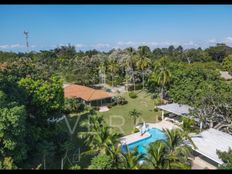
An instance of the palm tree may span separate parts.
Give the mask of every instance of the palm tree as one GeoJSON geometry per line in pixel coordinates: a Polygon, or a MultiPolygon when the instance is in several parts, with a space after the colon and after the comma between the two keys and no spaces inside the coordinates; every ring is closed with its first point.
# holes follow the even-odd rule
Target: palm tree
{"type": "Polygon", "coordinates": [[[108,67],[109,70],[111,74],[112,86],[112,88],[114,84],[113,83],[113,78],[114,76],[117,72],[119,68],[117,61],[112,59],[113,60],[110,60],[108,67]]]}
{"type": "Polygon", "coordinates": [[[125,63],[128,71],[127,74],[131,74],[131,79],[133,80],[134,90],[135,92],[135,76],[134,78],[135,74],[136,63],[138,60],[138,55],[137,55],[135,50],[131,47],[127,48],[126,50],[128,54],[128,58],[127,58],[125,63]]]}
{"type": "Polygon", "coordinates": [[[188,158],[191,152],[191,147],[184,144],[184,142],[186,139],[186,135],[180,129],[176,129],[172,130],[165,129],[164,131],[167,138],[164,142],[165,142],[167,149],[168,154],[167,157],[169,161],[170,168],[184,168],[184,169],[188,168],[189,164],[188,165],[189,160],[188,158]]]}
{"type": "Polygon", "coordinates": [[[134,125],[136,125],[137,118],[140,118],[138,117],[142,114],[135,109],[133,109],[133,110],[129,112],[129,116],[134,120],[134,125]]]}
{"type": "Polygon", "coordinates": [[[80,137],[85,139],[85,144],[89,146],[91,150],[90,150],[84,153],[97,153],[101,152],[105,154],[108,153],[109,149],[109,147],[118,143],[119,141],[119,139],[118,139],[120,135],[116,133],[112,133],[111,130],[111,128],[107,126],[102,116],[100,116],[94,115],[90,117],[89,122],[84,122],[81,124],[90,129],[86,132],[80,132],[79,135],[80,137]]]}
{"type": "Polygon", "coordinates": [[[101,81],[104,85],[105,84],[106,74],[106,63],[105,62],[101,62],[98,68],[99,70],[99,76],[101,77],[101,81]]]}
{"type": "Polygon", "coordinates": [[[143,159],[144,157],[144,155],[138,153],[138,149],[136,147],[135,149],[131,151],[128,147],[129,146],[126,146],[127,150],[127,152],[126,153],[122,153],[122,157],[121,162],[123,170],[124,169],[135,169],[133,170],[140,169],[142,167],[139,163],[139,161],[143,159]]]}
{"type": "Polygon", "coordinates": [[[145,69],[149,66],[151,62],[147,55],[146,50],[145,52],[145,47],[141,47],[139,50],[139,61],[138,59],[136,66],[137,64],[137,68],[141,70],[142,74],[143,88],[144,90],[144,77],[145,69]]]}
{"type": "Polygon", "coordinates": [[[160,92],[160,98],[163,99],[164,95],[164,89],[165,85],[166,85],[170,82],[171,76],[171,74],[168,68],[168,62],[166,57],[163,57],[155,63],[154,71],[153,72],[150,77],[152,81],[153,81],[159,85],[161,89],[160,92]]]}
{"type": "Polygon", "coordinates": [[[122,155],[121,146],[120,146],[116,144],[114,145],[113,145],[108,148],[107,155],[109,155],[111,158],[112,162],[112,166],[116,168],[119,168],[120,164],[120,159],[121,161],[122,155]]]}
{"type": "Polygon", "coordinates": [[[155,142],[150,144],[148,148],[148,154],[149,155],[145,156],[145,162],[154,169],[168,169],[169,167],[169,160],[167,158],[167,149],[164,142],[162,141],[157,141],[155,142]]]}
{"type": "Polygon", "coordinates": [[[126,83],[127,88],[126,86],[127,93],[128,91],[128,82],[131,78],[127,72],[126,73],[125,77],[126,83]]]}

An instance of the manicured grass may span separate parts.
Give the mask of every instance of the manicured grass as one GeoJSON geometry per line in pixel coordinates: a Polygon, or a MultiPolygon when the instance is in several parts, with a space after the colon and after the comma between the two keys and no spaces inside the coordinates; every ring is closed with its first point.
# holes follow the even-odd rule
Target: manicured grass
{"type": "Polygon", "coordinates": [[[120,95],[124,97],[125,97],[129,104],[113,106],[110,110],[111,111],[103,112],[98,112],[98,114],[103,115],[107,123],[114,128],[115,131],[122,134],[127,135],[131,133],[134,127],[134,124],[132,119],[130,118],[129,113],[131,110],[135,109],[141,113],[141,117],[137,119],[137,123],[143,123],[143,121],[153,123],[157,121],[158,115],[161,115],[161,112],[155,112],[153,111],[154,107],[154,102],[152,98],[151,99],[152,94],[142,91],[138,90],[140,91],[134,91],[137,93],[138,97],[134,99],[130,98],[127,92],[123,94],[120,95]]]}
{"type": "MultiPolygon", "coordinates": [[[[113,127],[116,132],[126,135],[131,134],[134,127],[133,121],[129,115],[129,111],[135,109],[141,113],[140,119],[139,117],[136,123],[142,123],[143,121],[153,123],[157,121],[157,116],[162,114],[159,112],[153,112],[154,104],[152,97],[151,99],[151,94],[143,91],[136,91],[138,97],[132,100],[127,93],[122,94],[123,97],[125,97],[129,104],[113,106],[108,112],[97,113],[104,116],[105,120],[109,125],[113,127]]],[[[71,128],[74,132],[72,136],[69,132],[67,125],[64,120],[57,124],[62,129],[68,132],[70,136],[70,141],[75,145],[74,151],[70,151],[68,154],[69,158],[72,159],[73,154],[80,148],[81,153],[86,151],[87,147],[82,140],[78,136],[79,131],[89,131],[81,126],[81,122],[88,119],[88,114],[84,112],[80,114],[76,114],[78,113],[71,114],[67,117],[71,128]],[[74,126],[77,121],[76,127],[74,126]]],[[[86,168],[90,165],[90,161],[94,157],[90,155],[81,155],[81,160],[75,164],[79,164],[82,168],[86,168]]],[[[58,158],[55,163],[55,165],[58,169],[60,166],[60,158],[58,158]]],[[[65,160],[65,166],[69,163],[65,160]]]]}

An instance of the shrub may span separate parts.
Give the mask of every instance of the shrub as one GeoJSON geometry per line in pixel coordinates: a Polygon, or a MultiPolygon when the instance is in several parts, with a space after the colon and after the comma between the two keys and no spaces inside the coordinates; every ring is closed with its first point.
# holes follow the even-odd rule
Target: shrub
{"type": "Polygon", "coordinates": [[[126,100],[123,101],[119,104],[124,105],[128,103],[128,101],[126,100]]]}
{"type": "Polygon", "coordinates": [[[139,132],[140,130],[138,128],[134,128],[132,132],[135,133],[139,132]]]}
{"type": "MultiPolygon", "coordinates": [[[[143,88],[143,85],[141,84],[135,84],[135,90],[139,90],[143,88]]],[[[134,89],[134,85],[129,85],[128,87],[128,91],[133,91],[134,89]]]]}
{"type": "Polygon", "coordinates": [[[100,154],[96,156],[91,160],[91,166],[90,164],[89,169],[111,169],[112,167],[112,161],[110,157],[106,155],[102,154],[100,154]]]}
{"type": "Polygon", "coordinates": [[[158,117],[159,122],[160,121],[162,121],[162,116],[160,114],[158,117]]]}
{"type": "Polygon", "coordinates": [[[130,92],[129,95],[129,97],[133,99],[136,98],[137,98],[137,94],[134,92],[130,92]]]}
{"type": "Polygon", "coordinates": [[[92,107],[95,111],[99,111],[100,107],[98,106],[94,106],[92,107]]]}
{"type": "Polygon", "coordinates": [[[118,105],[117,104],[117,102],[115,101],[111,103],[111,107],[114,106],[118,105]]]}
{"type": "Polygon", "coordinates": [[[84,105],[81,101],[76,100],[78,99],[72,98],[70,99],[65,99],[64,108],[64,112],[68,114],[74,112],[80,112],[84,111],[85,107],[85,103],[84,105]]]}
{"type": "Polygon", "coordinates": [[[107,104],[108,109],[109,108],[112,108],[113,105],[111,104],[107,104]]]}
{"type": "Polygon", "coordinates": [[[115,103],[118,104],[123,105],[128,103],[128,100],[127,102],[125,98],[121,96],[117,96],[115,99],[115,103]]]}
{"type": "Polygon", "coordinates": [[[69,169],[72,170],[78,170],[82,168],[80,166],[76,164],[76,165],[70,167],[69,169]]]}
{"type": "Polygon", "coordinates": [[[154,112],[158,112],[158,108],[156,106],[154,109],[154,112]]]}

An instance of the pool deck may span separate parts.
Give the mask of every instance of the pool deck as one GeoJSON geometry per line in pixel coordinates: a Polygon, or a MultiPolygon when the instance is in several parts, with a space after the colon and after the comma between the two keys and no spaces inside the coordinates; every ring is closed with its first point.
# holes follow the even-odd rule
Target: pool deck
{"type": "Polygon", "coordinates": [[[147,132],[145,133],[141,136],[141,133],[139,132],[137,133],[131,134],[123,137],[121,138],[120,139],[121,143],[124,144],[130,144],[137,141],[147,138],[150,136],[150,133],[147,132]]]}
{"type": "Polygon", "coordinates": [[[209,163],[199,157],[194,157],[192,160],[191,168],[194,169],[198,169],[196,170],[201,169],[213,169],[211,170],[216,169],[218,168],[209,163]]]}
{"type": "Polygon", "coordinates": [[[169,130],[173,129],[177,129],[180,128],[180,127],[168,121],[164,120],[161,121],[157,123],[145,123],[149,125],[149,128],[157,128],[161,130],[165,129],[169,129],[169,130]]]}
{"type": "MultiPolygon", "coordinates": [[[[120,138],[121,143],[124,144],[130,144],[137,141],[141,140],[150,136],[150,135],[147,131],[142,137],[140,132],[132,134],[122,137],[123,138],[120,138]]],[[[146,123],[149,127],[150,128],[156,128],[161,130],[166,129],[174,129],[181,128],[176,125],[168,121],[164,120],[161,121],[157,123],[146,123]]]]}

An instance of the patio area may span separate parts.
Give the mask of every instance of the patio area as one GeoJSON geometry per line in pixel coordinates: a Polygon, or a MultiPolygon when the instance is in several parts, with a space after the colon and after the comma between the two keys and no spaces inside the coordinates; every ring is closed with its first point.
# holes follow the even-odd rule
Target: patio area
{"type": "MultiPolygon", "coordinates": [[[[129,144],[143,139],[147,138],[151,136],[148,132],[145,132],[141,137],[141,132],[139,132],[125,136],[121,138],[120,139],[121,143],[124,144],[129,144]]],[[[181,128],[176,125],[168,121],[164,120],[161,121],[157,123],[146,123],[146,128],[148,129],[152,128],[156,128],[161,130],[166,129],[174,129],[181,128]]],[[[141,129],[142,124],[141,126],[135,126],[139,129],[141,129]]]]}
{"type": "Polygon", "coordinates": [[[163,120],[157,123],[147,123],[150,129],[151,128],[157,128],[161,130],[166,129],[170,129],[168,130],[175,129],[181,128],[175,124],[171,122],[166,120],[163,120]]]}
{"type": "Polygon", "coordinates": [[[125,136],[121,138],[120,137],[121,144],[130,144],[137,141],[147,138],[151,136],[148,132],[146,132],[142,135],[141,136],[141,132],[139,132],[125,136]]]}

